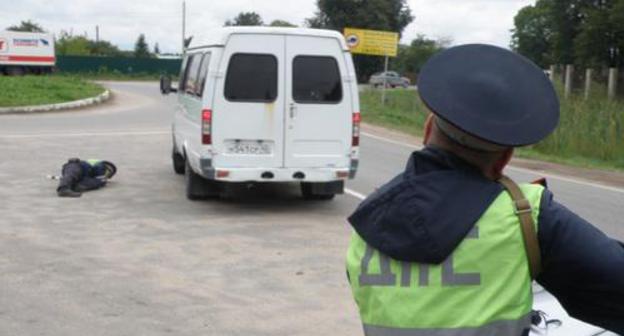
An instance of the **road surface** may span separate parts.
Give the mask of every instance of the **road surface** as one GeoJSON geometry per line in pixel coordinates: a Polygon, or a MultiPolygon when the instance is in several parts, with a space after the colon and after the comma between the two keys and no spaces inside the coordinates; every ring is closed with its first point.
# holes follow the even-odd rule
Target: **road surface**
{"type": "MultiPolygon", "coordinates": [[[[34,115],[12,115],[0,117],[0,146],[3,156],[0,166],[0,214],[0,335],[361,335],[361,328],[345,275],[343,262],[351,230],[345,220],[363,197],[402,170],[413,146],[397,139],[364,131],[361,143],[361,165],[356,179],[348,183],[347,193],[330,202],[303,201],[296,186],[266,186],[233,192],[222,200],[191,202],[184,198],[183,176],[173,174],[170,161],[170,127],[175,96],[161,97],[156,83],[107,83],[116,96],[112,103],[86,110],[34,115]],[[118,164],[119,173],[108,187],[76,199],[62,199],[55,196],[55,182],[44,179],[47,174],[58,174],[63,161],[71,157],[108,159],[118,164]]],[[[624,190],[566,177],[550,176],[549,183],[558,200],[572,208],[610,234],[623,240],[624,190]]],[[[509,168],[509,174],[521,182],[540,176],[524,169],[509,168]]]]}

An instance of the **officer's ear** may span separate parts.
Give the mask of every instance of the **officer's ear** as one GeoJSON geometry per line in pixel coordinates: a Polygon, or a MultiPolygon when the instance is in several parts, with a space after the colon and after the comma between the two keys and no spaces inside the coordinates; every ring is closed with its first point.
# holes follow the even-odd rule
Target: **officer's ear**
{"type": "Polygon", "coordinates": [[[508,148],[503,151],[492,167],[492,172],[494,177],[498,179],[499,178],[503,176],[503,172],[504,168],[508,165],[512,157],[514,152],[514,148],[508,148]]]}
{"type": "Polygon", "coordinates": [[[426,121],[424,125],[424,130],[423,145],[427,145],[429,142],[432,133],[434,116],[431,112],[429,114],[426,121]]]}

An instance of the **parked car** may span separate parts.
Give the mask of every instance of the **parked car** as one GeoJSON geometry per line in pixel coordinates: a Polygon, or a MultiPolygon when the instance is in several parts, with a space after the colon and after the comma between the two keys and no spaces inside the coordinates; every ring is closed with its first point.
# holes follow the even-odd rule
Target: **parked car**
{"type": "Polygon", "coordinates": [[[410,84],[410,79],[405,77],[401,77],[397,72],[391,71],[386,72],[379,72],[372,75],[368,83],[374,87],[380,87],[384,85],[384,79],[386,83],[386,87],[393,87],[391,88],[400,87],[407,88],[410,84]]]}
{"type": "MultiPolygon", "coordinates": [[[[195,38],[184,56],[177,93],[178,104],[173,123],[173,165],[175,172],[186,175],[186,195],[190,199],[216,195],[229,183],[244,182],[260,182],[273,183],[298,182],[305,198],[330,199],[344,190],[344,181],[355,176],[359,154],[359,125],[360,119],[358,89],[352,57],[342,35],[333,31],[309,29],[258,27],[230,27],[216,30],[204,38],[195,38]]],[[[161,81],[161,91],[168,94],[172,89],[166,78],[161,81]]]]}

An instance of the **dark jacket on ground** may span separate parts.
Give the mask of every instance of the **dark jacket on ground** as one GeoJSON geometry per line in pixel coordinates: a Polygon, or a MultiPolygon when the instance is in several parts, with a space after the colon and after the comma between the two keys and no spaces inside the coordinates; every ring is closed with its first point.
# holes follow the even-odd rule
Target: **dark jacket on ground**
{"type": "Polygon", "coordinates": [[[85,191],[97,189],[103,187],[106,183],[106,181],[98,177],[104,176],[105,170],[103,164],[98,164],[92,165],[87,162],[76,159],[70,159],[67,163],[63,165],[62,172],[62,176],[57,190],[60,190],[68,188],[75,191],[85,191]]]}
{"type": "MultiPolygon", "coordinates": [[[[407,165],[406,170],[367,198],[349,219],[355,230],[368,244],[394,259],[412,262],[436,264],[443,262],[461,242],[484,212],[503,190],[502,186],[485,178],[478,170],[456,156],[434,147],[428,147],[412,154],[407,165]]],[[[557,298],[571,316],[616,332],[624,334],[624,246],[619,242],[608,237],[590,224],[554,200],[551,191],[545,190],[542,197],[538,221],[543,271],[536,280],[557,298]]]]}

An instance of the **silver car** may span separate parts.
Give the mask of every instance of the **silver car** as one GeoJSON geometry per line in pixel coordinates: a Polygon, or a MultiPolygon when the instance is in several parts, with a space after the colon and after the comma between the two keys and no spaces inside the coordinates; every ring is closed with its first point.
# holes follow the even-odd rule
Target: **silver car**
{"type": "Polygon", "coordinates": [[[384,79],[386,83],[386,87],[392,87],[390,88],[400,87],[407,88],[410,84],[410,79],[405,77],[401,77],[397,72],[391,71],[386,72],[379,72],[372,75],[368,83],[374,87],[380,87],[384,85],[384,79]]]}

